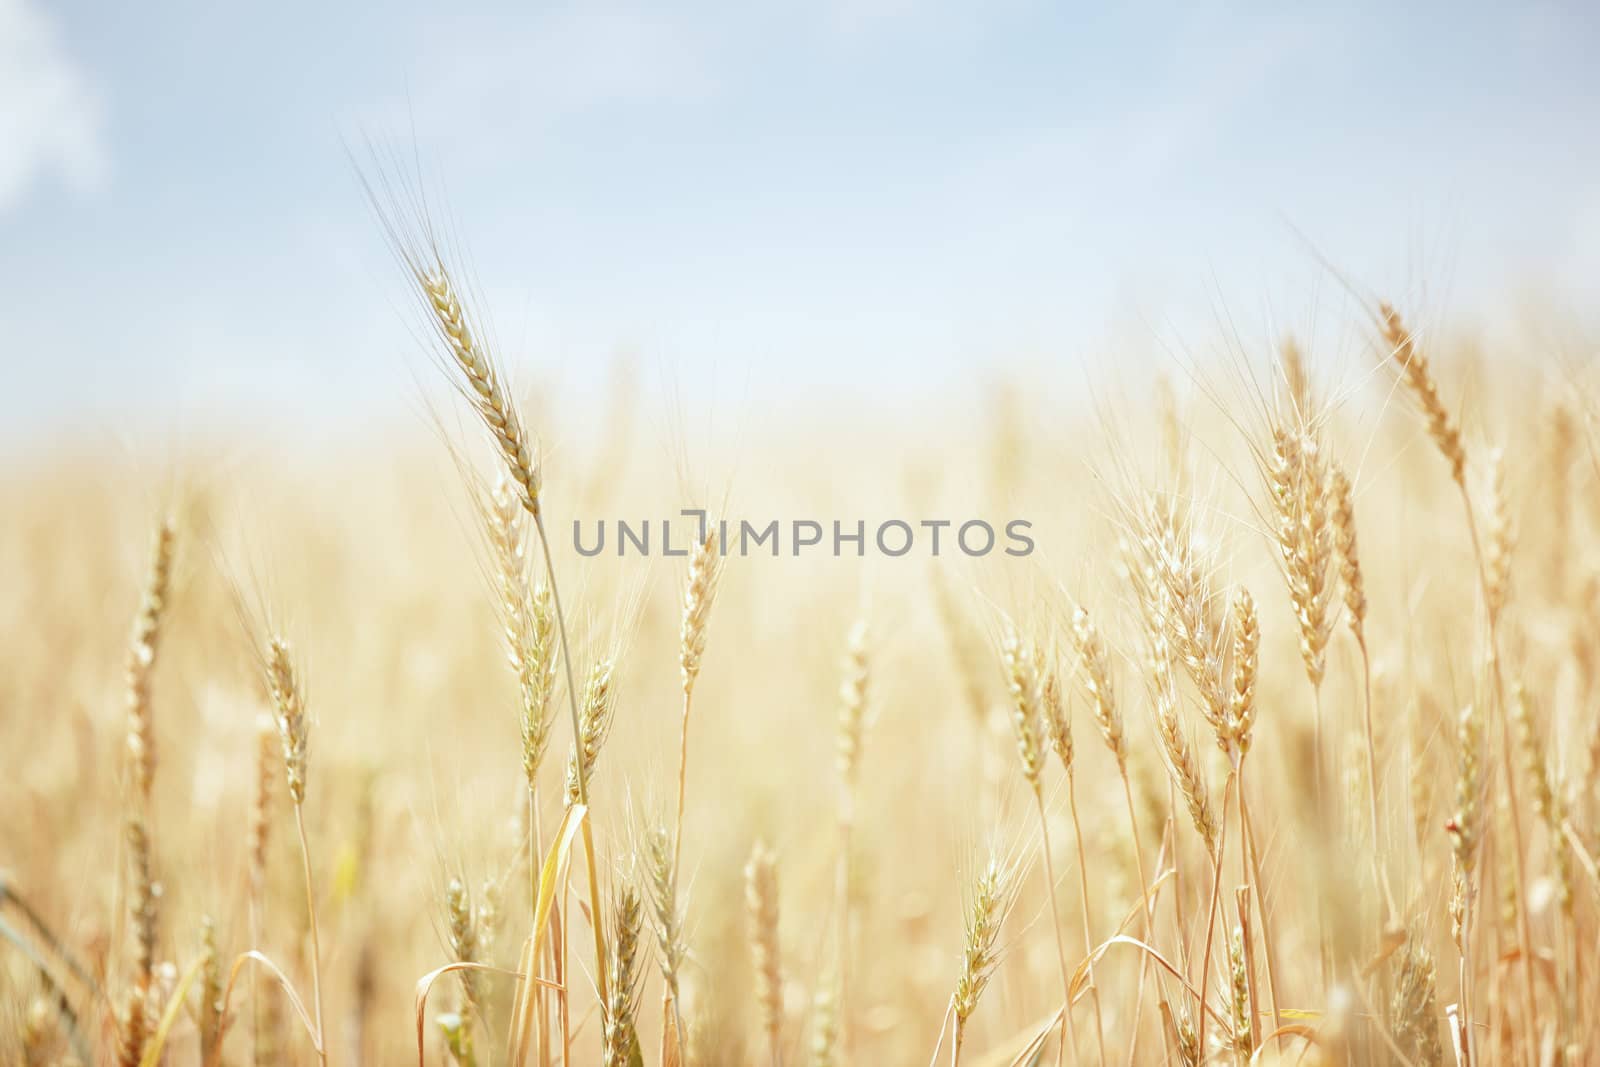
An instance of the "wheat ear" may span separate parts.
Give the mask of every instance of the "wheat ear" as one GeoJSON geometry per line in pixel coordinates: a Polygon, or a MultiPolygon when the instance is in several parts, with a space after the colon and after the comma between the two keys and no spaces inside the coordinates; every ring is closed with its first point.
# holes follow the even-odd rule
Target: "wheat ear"
{"type": "Polygon", "coordinates": [[[611,947],[612,957],[610,968],[612,979],[609,999],[602,1013],[603,1067],[628,1067],[629,1063],[640,1062],[636,1024],[641,974],[640,958],[643,909],[639,895],[632,886],[624,884],[618,892],[613,908],[611,947]]]}
{"type": "Polygon", "coordinates": [[[1043,721],[1040,657],[1036,647],[1022,638],[1012,626],[1004,636],[1001,649],[1005,683],[1011,698],[1011,715],[1021,769],[1034,799],[1044,860],[1048,897],[1062,985],[1062,1047],[1057,1060],[1064,1055],[1069,1045],[1076,1056],[1077,1038],[1071,1007],[1071,981],[1057,895],[1057,883],[1041,781],[1045,752],[1041,731],[1050,725],[1043,721]]]}
{"type": "Polygon", "coordinates": [[[746,901],[749,923],[749,938],[756,977],[756,995],[771,1063],[776,1067],[782,1063],[783,984],[778,933],[779,912],[776,856],[762,843],[757,841],[745,870],[746,901]]]}
{"type": "Polygon", "coordinates": [[[164,518],[157,527],[139,609],[134,623],[126,670],[128,721],[127,745],[133,781],[139,801],[148,820],[156,759],[156,747],[151,702],[151,678],[157,655],[161,624],[167,601],[171,575],[175,532],[172,520],[164,518]]]}
{"type": "Polygon", "coordinates": [[[288,790],[292,803],[302,862],[312,950],[312,980],[315,1011],[316,1047],[320,1063],[327,1067],[326,1036],[323,1020],[320,944],[315,894],[313,890],[311,861],[305,828],[304,802],[307,785],[307,759],[310,723],[306,710],[305,699],[287,641],[275,635],[269,639],[266,662],[267,682],[276,715],[288,790]]]}
{"type": "Polygon", "coordinates": [[[953,1018],[952,1067],[959,1067],[968,1024],[999,962],[999,934],[1016,896],[1011,870],[992,857],[978,876],[971,891],[965,918],[965,935],[961,966],[951,1004],[953,1018]]]}

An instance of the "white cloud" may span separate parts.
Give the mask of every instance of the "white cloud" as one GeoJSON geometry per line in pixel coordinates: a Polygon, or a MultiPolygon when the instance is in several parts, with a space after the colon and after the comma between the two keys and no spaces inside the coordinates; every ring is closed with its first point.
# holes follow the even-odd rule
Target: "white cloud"
{"type": "Polygon", "coordinates": [[[0,213],[18,206],[33,183],[51,174],[78,188],[92,187],[105,175],[106,161],[102,135],[103,117],[99,97],[86,75],[62,47],[58,28],[46,13],[38,9],[33,0],[0,0],[0,213]]]}

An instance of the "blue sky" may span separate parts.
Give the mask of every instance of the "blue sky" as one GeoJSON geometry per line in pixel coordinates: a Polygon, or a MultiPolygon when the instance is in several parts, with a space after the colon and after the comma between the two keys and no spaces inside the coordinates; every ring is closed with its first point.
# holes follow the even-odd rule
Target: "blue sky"
{"type": "Polygon", "coordinates": [[[1331,290],[1296,228],[1362,283],[1454,313],[1490,317],[1528,289],[1591,303],[1600,273],[1600,30],[1583,5],[1326,6],[1066,5],[1010,0],[838,0],[712,4],[173,3],[152,5],[0,0],[0,324],[5,372],[0,421],[13,431],[245,411],[316,420],[356,393],[377,412],[411,401],[416,360],[384,248],[344,147],[367,137],[416,151],[445,186],[507,358],[577,398],[592,394],[613,354],[628,351],[648,373],[642,387],[690,394],[727,380],[751,407],[836,388],[881,399],[977,381],[1006,361],[1070,367],[1161,332],[1200,341],[1220,307],[1244,322],[1290,321],[1331,290]]]}

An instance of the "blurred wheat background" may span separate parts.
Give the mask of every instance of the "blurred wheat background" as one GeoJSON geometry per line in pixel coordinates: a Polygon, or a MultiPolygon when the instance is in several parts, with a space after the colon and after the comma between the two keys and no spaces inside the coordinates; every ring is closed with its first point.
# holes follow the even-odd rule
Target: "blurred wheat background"
{"type": "MultiPolygon", "coordinates": [[[[323,455],[201,448],[133,472],[67,449],[6,470],[4,728],[5,1055],[15,1061],[311,1062],[396,1062],[441,1060],[582,1061],[694,1062],[907,1063],[954,1050],[969,1063],[1049,1062],[1060,1053],[1063,959],[1076,985],[1066,1059],[1165,1061],[1585,1062],[1594,1041],[1597,810],[1594,618],[1600,606],[1593,398],[1575,338],[1516,361],[1374,316],[1361,340],[1339,350],[1280,345],[1189,361],[1114,387],[1066,423],[1022,383],[909,428],[865,425],[803,440],[756,433],[697,457],[682,431],[662,449],[621,384],[600,428],[562,422],[558,396],[502,394],[547,444],[538,473],[578,683],[609,658],[611,727],[589,769],[588,816],[611,957],[621,903],[642,901],[637,958],[605,964],[639,983],[628,1003],[598,1005],[588,882],[575,845],[555,884],[566,990],[520,1000],[515,977],[536,918],[518,672],[506,666],[505,595],[489,519],[520,528],[527,514],[468,406],[427,378],[438,424],[323,455]],[[1032,557],[733,556],[708,575],[708,559],[578,557],[567,534],[572,518],[669,516],[698,503],[730,516],[1027,516],[1040,546],[1032,557]],[[699,639],[675,911],[656,906],[650,848],[673,838],[686,643],[699,639]],[[310,907],[283,761],[301,737],[310,907]],[[663,1014],[661,923],[681,912],[674,1012],[663,1014]],[[231,967],[252,948],[282,971],[308,1018],[253,960],[224,998],[231,967]],[[295,724],[269,640],[282,636],[307,721],[295,724]],[[443,974],[419,1010],[417,980],[457,958],[502,969],[443,974]],[[545,1020],[521,1050],[506,1043],[522,1010],[545,1020]],[[1236,769],[1241,769],[1252,853],[1241,852],[1236,769]]],[[[560,671],[554,683],[533,838],[546,851],[563,817],[570,736],[560,671]]],[[[545,580],[524,530],[526,594],[545,580]]]]}

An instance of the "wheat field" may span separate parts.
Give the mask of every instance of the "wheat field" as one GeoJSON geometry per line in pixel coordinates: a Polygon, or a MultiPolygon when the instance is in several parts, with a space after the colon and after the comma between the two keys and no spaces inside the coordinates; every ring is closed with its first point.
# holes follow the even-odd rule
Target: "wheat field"
{"type": "Polygon", "coordinates": [[[626,389],[599,415],[574,418],[537,364],[493,352],[458,265],[403,213],[388,229],[435,374],[422,375],[435,422],[339,442],[195,440],[167,453],[110,454],[91,438],[7,458],[0,504],[0,732],[0,1057],[18,1064],[890,1064],[1211,1063],[1580,1064],[1594,1061],[1600,988],[1600,656],[1600,462],[1582,346],[1527,337],[1514,352],[1417,309],[1351,296],[1337,345],[1283,337],[1135,366],[1084,398],[1022,379],[897,421],[818,411],[814,436],[750,432],[734,445],[697,449],[641,414],[626,389]],[[1028,521],[1031,554],[869,550],[723,553],[716,537],[679,540],[680,555],[575,551],[573,521],[677,517],[685,507],[732,519],[1028,521]]]}

